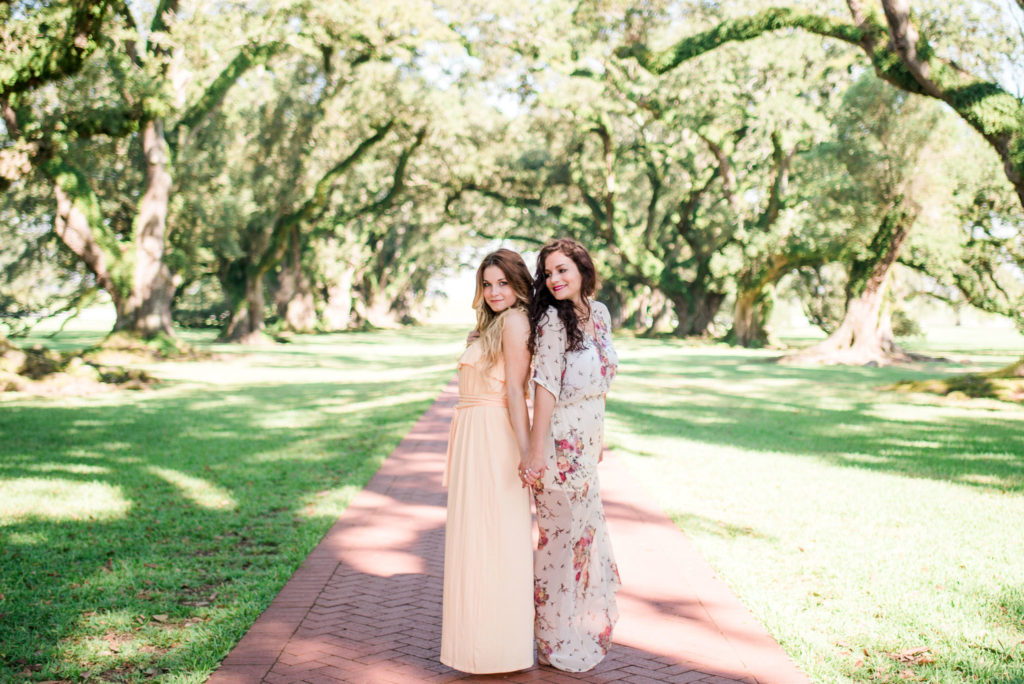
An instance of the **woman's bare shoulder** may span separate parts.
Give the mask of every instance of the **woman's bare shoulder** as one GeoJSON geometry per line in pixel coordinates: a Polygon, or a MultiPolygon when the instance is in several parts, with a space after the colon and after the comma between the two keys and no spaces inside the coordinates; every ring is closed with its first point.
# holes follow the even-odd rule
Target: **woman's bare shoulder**
{"type": "Polygon", "coordinates": [[[518,309],[510,309],[503,313],[502,318],[503,331],[514,333],[528,332],[530,328],[529,318],[526,313],[518,309]]]}

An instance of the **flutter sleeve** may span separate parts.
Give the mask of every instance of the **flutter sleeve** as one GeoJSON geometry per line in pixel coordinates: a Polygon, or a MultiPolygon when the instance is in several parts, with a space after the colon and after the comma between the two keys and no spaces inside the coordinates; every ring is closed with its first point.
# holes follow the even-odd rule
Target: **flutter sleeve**
{"type": "Polygon", "coordinates": [[[533,361],[534,369],[532,379],[533,383],[548,389],[557,400],[560,396],[565,364],[566,336],[564,326],[559,318],[555,309],[551,306],[541,320],[536,341],[535,354],[533,361]]]}

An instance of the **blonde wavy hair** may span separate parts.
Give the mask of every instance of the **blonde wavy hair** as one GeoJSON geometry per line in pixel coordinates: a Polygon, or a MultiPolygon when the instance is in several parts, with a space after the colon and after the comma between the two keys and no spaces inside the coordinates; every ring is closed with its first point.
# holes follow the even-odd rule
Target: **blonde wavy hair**
{"type": "Polygon", "coordinates": [[[477,314],[477,322],[475,330],[479,333],[483,363],[482,371],[486,373],[496,362],[501,352],[503,322],[504,317],[511,309],[517,309],[528,315],[531,296],[532,278],[524,261],[519,254],[511,250],[503,248],[486,255],[478,268],[476,276],[476,289],[473,302],[473,306],[477,314]],[[516,297],[516,303],[500,313],[494,313],[484,298],[483,279],[484,271],[491,266],[496,266],[503,272],[516,297]]]}

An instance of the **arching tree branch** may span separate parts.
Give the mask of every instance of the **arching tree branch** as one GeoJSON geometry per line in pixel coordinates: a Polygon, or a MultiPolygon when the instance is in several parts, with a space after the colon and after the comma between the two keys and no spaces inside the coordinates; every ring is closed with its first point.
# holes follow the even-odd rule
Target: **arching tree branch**
{"type": "Polygon", "coordinates": [[[655,74],[662,74],[687,61],[727,43],[750,40],[779,29],[798,28],[820,36],[838,39],[859,47],[866,53],[879,77],[905,91],[932,96],[945,102],[963,119],[984,137],[1004,162],[1004,170],[1024,207],[1024,104],[996,83],[983,80],[965,71],[950,61],[939,57],[923,37],[919,37],[910,22],[908,0],[883,0],[888,26],[873,15],[865,12],[859,0],[847,0],[855,25],[788,8],[771,8],[749,17],[726,20],[714,28],[682,39],[665,50],[651,51],[645,44],[635,43],[618,48],[615,53],[621,57],[634,57],[644,68],[655,74]]]}

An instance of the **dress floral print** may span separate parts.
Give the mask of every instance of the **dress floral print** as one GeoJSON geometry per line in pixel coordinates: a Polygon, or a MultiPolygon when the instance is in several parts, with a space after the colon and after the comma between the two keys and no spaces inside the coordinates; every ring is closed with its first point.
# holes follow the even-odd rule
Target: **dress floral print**
{"type": "Polygon", "coordinates": [[[579,672],[591,669],[601,661],[611,644],[613,627],[618,617],[615,594],[620,585],[600,496],[597,466],[603,443],[605,395],[616,372],[618,361],[610,336],[610,317],[604,304],[592,302],[595,336],[586,335],[582,350],[566,353],[566,332],[554,308],[549,309],[538,331],[533,381],[551,392],[557,399],[551,422],[551,436],[546,455],[549,466],[535,493],[539,530],[538,548],[535,557],[535,629],[539,661],[566,671],[579,672]]]}

